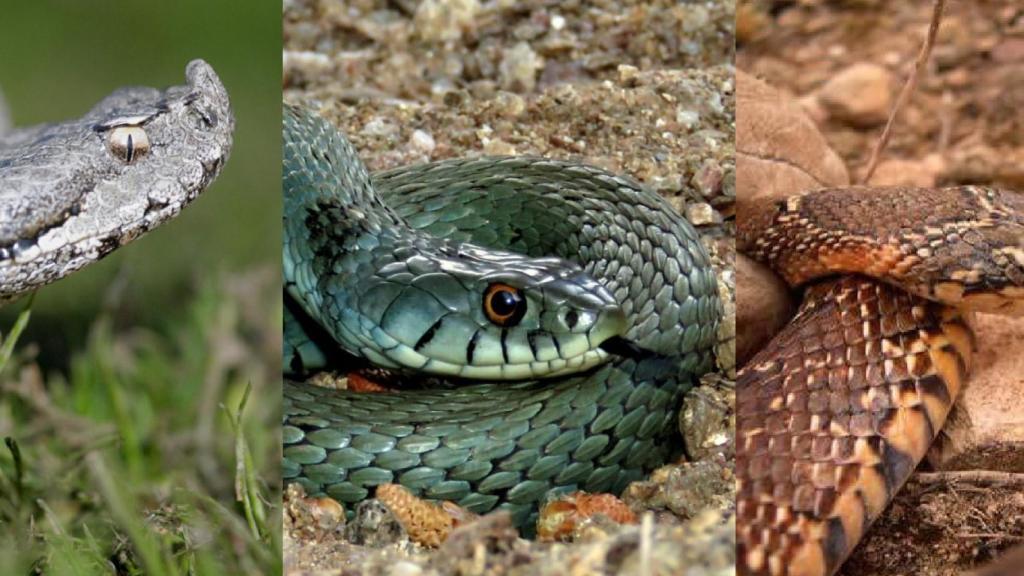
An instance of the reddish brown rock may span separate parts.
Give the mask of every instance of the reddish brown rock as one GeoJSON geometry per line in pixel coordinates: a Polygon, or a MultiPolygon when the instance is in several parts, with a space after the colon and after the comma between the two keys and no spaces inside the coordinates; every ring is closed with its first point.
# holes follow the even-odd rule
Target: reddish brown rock
{"type": "Polygon", "coordinates": [[[860,62],[852,65],[836,74],[824,84],[818,93],[819,102],[832,118],[855,127],[865,128],[880,125],[886,121],[893,103],[893,77],[887,69],[876,64],[860,62]]]}
{"type": "Polygon", "coordinates": [[[1002,316],[977,314],[974,324],[977,341],[977,351],[973,360],[971,376],[943,431],[943,435],[929,455],[931,462],[939,469],[981,469],[1019,472],[1024,469],[1024,319],[1013,319],[1002,316]]]}
{"type": "Polygon", "coordinates": [[[786,324],[795,312],[796,304],[785,283],[773,272],[765,266],[738,253],[736,263],[737,287],[736,301],[737,311],[737,320],[736,358],[738,366],[743,366],[759,350],[786,324]]]}
{"type": "Polygon", "coordinates": [[[736,176],[737,199],[738,203],[762,196],[783,197],[818,188],[848,184],[849,177],[844,163],[830,148],[814,123],[794,100],[760,80],[737,69],[736,176]]]}
{"type": "Polygon", "coordinates": [[[922,160],[893,159],[881,161],[878,166],[869,183],[876,186],[905,186],[932,187],[936,185],[938,175],[944,170],[945,163],[938,154],[934,154],[922,160]]]}

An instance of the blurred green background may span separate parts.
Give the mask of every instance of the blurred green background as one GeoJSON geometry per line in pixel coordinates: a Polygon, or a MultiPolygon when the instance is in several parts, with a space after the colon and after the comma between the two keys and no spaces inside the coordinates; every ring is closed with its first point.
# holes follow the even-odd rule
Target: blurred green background
{"type": "Polygon", "coordinates": [[[0,85],[17,127],[78,117],[113,90],[126,85],[161,87],[183,84],[186,62],[202,57],[217,71],[230,96],[236,120],[233,151],[218,180],[180,216],[93,265],[37,292],[29,317],[21,313],[28,299],[0,308],[0,574],[280,574],[281,197],[280,192],[281,10],[280,1],[214,2],[191,0],[168,2],[6,1],[0,11],[0,85]]]}
{"type": "MultiPolygon", "coordinates": [[[[281,7],[279,1],[219,2],[192,0],[169,2],[90,2],[62,1],[5,2],[0,19],[0,85],[16,127],[77,117],[114,89],[127,85],[162,87],[184,83],[184,67],[189,60],[202,57],[214,67],[229,92],[237,122],[231,159],[215,183],[180,216],[94,265],[38,292],[31,322],[21,341],[40,345],[40,364],[64,370],[69,351],[79,348],[100,307],[110,310],[116,329],[126,326],[159,327],[180,312],[182,303],[210,276],[231,274],[260,265],[280,265],[280,125],[281,7]]],[[[11,326],[17,305],[0,310],[0,326],[11,326]]]]}

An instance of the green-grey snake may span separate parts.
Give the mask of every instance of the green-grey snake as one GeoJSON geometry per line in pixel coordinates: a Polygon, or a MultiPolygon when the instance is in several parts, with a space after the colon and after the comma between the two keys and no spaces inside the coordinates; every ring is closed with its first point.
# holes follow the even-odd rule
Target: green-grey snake
{"type": "Polygon", "coordinates": [[[397,482],[428,498],[450,500],[479,513],[509,508],[518,526],[533,521],[538,503],[550,493],[581,489],[594,492],[617,491],[682,450],[675,424],[679,401],[698,376],[710,370],[720,311],[716,280],[695,230],[667,202],[631,179],[578,163],[531,157],[508,157],[449,160],[370,175],[347,140],[314,112],[285,105],[283,126],[284,268],[288,365],[298,373],[328,356],[345,353],[351,362],[382,367],[415,380],[447,380],[438,388],[362,395],[288,381],[285,385],[283,474],[286,482],[299,481],[311,495],[324,493],[348,504],[364,500],[378,484],[397,482]],[[313,328],[308,340],[301,326],[313,328]]]}

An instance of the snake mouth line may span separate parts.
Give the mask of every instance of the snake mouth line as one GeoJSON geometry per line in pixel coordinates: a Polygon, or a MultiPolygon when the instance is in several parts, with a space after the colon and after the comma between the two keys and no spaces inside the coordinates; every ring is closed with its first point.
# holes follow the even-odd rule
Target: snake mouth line
{"type": "Polygon", "coordinates": [[[640,346],[634,342],[621,336],[612,336],[600,344],[599,348],[608,353],[628,358],[638,359],[655,355],[655,353],[647,349],[640,346]]]}

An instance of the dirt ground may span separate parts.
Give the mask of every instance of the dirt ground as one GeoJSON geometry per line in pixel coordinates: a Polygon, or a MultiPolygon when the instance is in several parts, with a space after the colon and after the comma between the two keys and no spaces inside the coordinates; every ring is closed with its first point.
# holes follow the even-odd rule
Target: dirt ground
{"type": "MultiPolygon", "coordinates": [[[[888,151],[871,183],[930,185],[972,183],[1024,190],[1024,6],[1018,0],[948,3],[933,56],[912,100],[902,113],[888,151]]],[[[878,0],[834,1],[802,0],[798,2],[743,2],[739,3],[737,67],[754,74],[796,97],[844,160],[854,181],[861,180],[873,145],[882,129],[876,111],[885,109],[900,88],[924,38],[931,12],[931,1],[887,2],[878,0]],[[856,64],[865,85],[875,84],[852,101],[829,100],[830,82],[856,64]]],[[[1024,540],[1024,498],[1019,482],[1001,487],[971,482],[934,481],[924,485],[912,480],[846,563],[840,574],[862,576],[904,574],[949,576],[978,566],[1024,540]]],[[[1005,470],[1005,462],[989,462],[987,468],[1005,470]]],[[[1005,376],[1020,381],[1019,373],[1005,376]]]]}
{"type": "Polygon", "coordinates": [[[284,3],[284,98],[318,107],[323,115],[343,128],[371,170],[458,156],[527,154],[577,160],[634,176],[665,197],[695,224],[717,270],[725,314],[716,351],[719,369],[694,392],[680,416],[681,439],[694,462],[670,465],[629,489],[629,501],[639,509],[654,510],[649,523],[628,527],[598,526],[586,531],[579,544],[542,544],[521,539],[501,519],[490,517],[449,538],[439,553],[430,553],[398,538],[373,546],[353,546],[336,525],[325,531],[297,499],[287,506],[285,552],[289,573],[520,574],[647,570],[652,574],[731,574],[734,560],[731,405],[734,392],[734,140],[734,13],[732,1],[681,3],[670,0],[628,2],[509,0],[342,1],[290,0],[284,3]]]}

